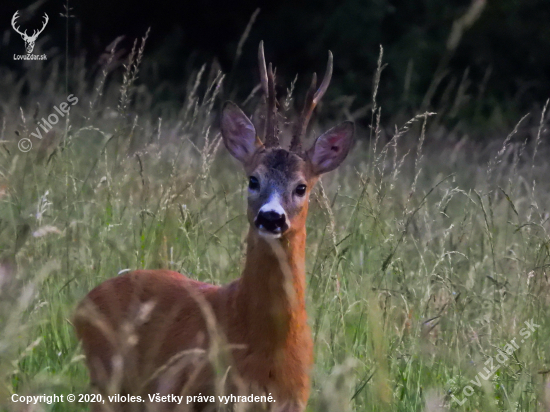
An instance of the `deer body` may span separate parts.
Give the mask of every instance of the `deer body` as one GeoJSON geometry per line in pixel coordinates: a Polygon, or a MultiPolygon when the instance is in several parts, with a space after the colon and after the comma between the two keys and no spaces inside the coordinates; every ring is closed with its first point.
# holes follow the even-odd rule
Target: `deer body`
{"type": "MultiPolygon", "coordinates": [[[[114,330],[125,321],[134,317],[131,311],[148,302],[155,302],[147,322],[136,328],[136,335],[154,337],[159,340],[159,346],[153,349],[150,341],[139,340],[134,350],[137,355],[127,354],[125,361],[146,367],[128,371],[130,376],[124,377],[121,388],[125,392],[135,393],[139,392],[156,393],[163,384],[158,381],[153,385],[146,385],[148,378],[159,368],[167,364],[172,357],[183,351],[198,348],[206,349],[209,343],[207,327],[200,306],[189,293],[198,292],[210,306],[229,343],[242,346],[232,351],[231,355],[240,375],[246,381],[252,383],[251,390],[259,390],[273,396],[278,402],[305,406],[309,392],[309,371],[312,361],[312,344],[305,307],[305,279],[303,254],[305,245],[305,232],[298,235],[295,242],[290,242],[283,249],[291,263],[292,279],[288,286],[286,275],[279,268],[270,246],[251,231],[249,235],[247,259],[243,275],[240,279],[221,287],[192,280],[176,272],[161,270],[139,270],[108,280],[90,292],[88,297],[108,323],[109,329],[114,330]],[[258,268],[265,268],[260,277],[258,268]],[[292,287],[289,295],[285,287],[292,287]],[[113,301],[115,292],[118,299],[113,301]]],[[[76,317],[75,325],[88,358],[93,384],[97,386],[108,380],[113,372],[112,357],[124,343],[119,341],[112,346],[100,328],[93,327],[87,319],[76,317]]],[[[212,371],[206,368],[193,384],[191,393],[211,394],[212,371]]],[[[179,382],[170,382],[169,392],[178,394],[188,377],[182,375],[179,382]]]]}
{"type": "MultiPolygon", "coordinates": [[[[225,286],[217,286],[192,280],[176,272],[164,270],[139,270],[108,280],[92,290],[79,306],[74,321],[77,334],[82,343],[93,384],[105,395],[117,387],[120,392],[141,395],[146,400],[148,394],[202,395],[207,396],[220,393],[215,381],[222,375],[226,394],[245,395],[271,395],[275,401],[264,405],[269,411],[300,412],[304,410],[309,396],[309,373],[313,360],[313,345],[307,321],[305,302],[305,268],[306,222],[309,194],[319,175],[338,166],[348,153],[352,141],[353,125],[346,121],[318,138],[310,150],[303,154],[295,143],[296,152],[279,148],[272,114],[276,111],[274,105],[269,103],[265,144],[260,141],[251,122],[235,104],[226,103],[222,115],[222,135],[229,152],[241,162],[250,178],[248,205],[249,228],[245,266],[241,277],[225,286]],[[210,356],[218,344],[219,336],[229,344],[228,365],[217,364],[210,356]]],[[[272,70],[267,71],[263,67],[268,79],[261,78],[268,102],[275,102],[272,70]]],[[[179,410],[211,410],[212,404],[197,402],[178,406],[179,410]]],[[[320,97],[313,84],[309,94],[310,104],[320,97]]],[[[260,46],[260,68],[264,51],[260,46]]],[[[100,410],[102,406],[91,404],[100,410]]]]}

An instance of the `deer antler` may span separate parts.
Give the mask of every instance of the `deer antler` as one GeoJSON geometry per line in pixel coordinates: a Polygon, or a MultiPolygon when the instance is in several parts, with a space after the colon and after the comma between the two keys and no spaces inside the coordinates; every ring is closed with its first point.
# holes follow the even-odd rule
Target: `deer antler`
{"type": "Polygon", "coordinates": [[[49,21],[49,18],[47,14],[45,12],[44,15],[44,20],[42,28],[39,30],[37,30],[35,29],[31,38],[36,39],[40,33],[44,30],[46,26],[49,21]]]}
{"type": "Polygon", "coordinates": [[[307,92],[303,110],[300,117],[296,123],[294,129],[290,147],[289,150],[301,154],[302,148],[301,138],[305,133],[311,116],[316,106],[322,98],[329,86],[331,79],[333,68],[333,55],[329,50],[328,55],[328,61],[326,71],[322,82],[318,90],[316,90],[317,80],[316,72],[313,74],[311,86],[307,92]]]}
{"type": "Polygon", "coordinates": [[[274,76],[271,62],[269,65],[269,70],[266,69],[265,57],[263,45],[263,41],[261,41],[259,47],[258,55],[261,81],[263,91],[266,98],[267,105],[266,122],[266,129],[264,145],[267,147],[275,147],[279,146],[279,141],[277,135],[276,114],[277,116],[276,107],[275,84],[274,76]]]}
{"type": "Polygon", "coordinates": [[[11,23],[13,28],[16,32],[22,36],[27,36],[26,31],[26,29],[24,33],[19,30],[19,26],[16,26],[16,20],[18,19],[19,15],[19,11],[16,11],[12,18],[11,23]]]}
{"type": "Polygon", "coordinates": [[[16,26],[16,22],[19,17],[19,11],[16,11],[12,18],[11,23],[14,30],[23,37],[23,39],[30,41],[36,40],[36,39],[40,33],[44,30],[49,20],[47,13],[44,13],[44,20],[42,28],[38,30],[34,30],[32,35],[30,37],[27,33],[27,29],[23,32],[20,31],[19,26],[16,26]]]}

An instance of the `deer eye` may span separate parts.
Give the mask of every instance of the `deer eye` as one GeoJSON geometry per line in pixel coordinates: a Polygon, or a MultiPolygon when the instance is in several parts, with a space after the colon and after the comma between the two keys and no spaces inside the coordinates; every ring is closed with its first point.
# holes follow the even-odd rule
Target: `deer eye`
{"type": "Polygon", "coordinates": [[[297,186],[295,190],[296,195],[300,196],[301,197],[305,195],[306,193],[307,186],[303,184],[301,184],[297,186]]]}
{"type": "Polygon", "coordinates": [[[257,178],[253,176],[250,176],[249,181],[249,189],[254,191],[259,190],[260,186],[259,182],[257,178]]]}

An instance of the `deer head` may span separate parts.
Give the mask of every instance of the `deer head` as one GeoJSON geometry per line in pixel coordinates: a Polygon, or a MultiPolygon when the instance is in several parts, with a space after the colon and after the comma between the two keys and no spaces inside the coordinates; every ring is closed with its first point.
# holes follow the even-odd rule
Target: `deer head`
{"type": "Polygon", "coordinates": [[[231,102],[226,102],[222,111],[221,128],[224,144],[232,155],[243,164],[245,171],[249,177],[248,196],[248,218],[251,225],[261,237],[280,238],[305,228],[310,193],[319,176],[338,167],[346,157],[352,145],[354,129],[353,123],[346,121],[329,130],[317,138],[308,150],[302,151],[302,138],[306,133],[307,126],[313,110],[328,88],[332,73],[332,55],[330,51],[326,73],[318,90],[315,73],[305,101],[301,115],[294,126],[291,143],[288,150],[280,148],[276,118],[276,104],[274,76],[271,63],[266,68],[263,46],[260,42],[259,53],[259,62],[262,87],[267,101],[266,130],[263,142],[258,136],[253,124],[237,105],[231,102]]]}
{"type": "Polygon", "coordinates": [[[38,36],[45,28],[49,20],[48,14],[44,13],[44,20],[42,28],[39,30],[34,30],[31,36],[27,35],[26,29],[23,33],[20,31],[18,26],[16,26],[16,21],[19,16],[19,11],[16,11],[12,18],[12,21],[11,21],[13,29],[19,34],[20,34],[22,38],[25,42],[25,46],[27,54],[31,54],[35,46],[35,43],[38,36]]]}

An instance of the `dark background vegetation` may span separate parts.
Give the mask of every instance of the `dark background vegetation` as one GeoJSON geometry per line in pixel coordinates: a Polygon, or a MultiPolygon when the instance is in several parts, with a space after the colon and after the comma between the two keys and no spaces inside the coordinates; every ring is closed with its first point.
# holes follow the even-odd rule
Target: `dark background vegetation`
{"type": "MultiPolygon", "coordinates": [[[[217,61],[224,72],[230,73],[228,90],[238,90],[237,100],[244,99],[257,81],[256,47],[261,39],[265,40],[267,59],[276,63],[281,88],[287,87],[297,72],[301,76],[297,88],[300,97],[313,71],[323,73],[328,48],[335,54],[335,72],[328,101],[344,95],[354,97],[343,101],[351,113],[366,113],[372,97],[372,85],[380,44],[384,47],[385,68],[378,98],[385,117],[390,113],[414,114],[420,110],[445,111],[445,124],[475,130],[481,138],[485,132],[508,130],[525,112],[538,111],[550,94],[550,3],[546,0],[489,0],[479,18],[464,33],[455,51],[449,52],[447,42],[454,22],[466,13],[473,3],[463,0],[442,1],[438,0],[343,0],[298,1],[204,0],[187,1],[83,0],[70,3],[69,52],[71,56],[84,56],[90,71],[98,70],[100,56],[117,36],[126,36],[120,45],[128,52],[135,38],[140,37],[151,27],[151,34],[146,47],[146,60],[154,63],[156,76],[142,76],[140,81],[155,87],[162,83],[164,92],[158,95],[159,99],[180,99],[178,92],[191,71],[206,63],[217,61]],[[244,47],[241,59],[235,64],[237,44],[252,15],[258,7],[259,13],[244,47]],[[431,99],[426,100],[426,93],[434,79],[438,82],[431,99]]],[[[11,70],[23,75],[29,63],[13,62],[13,53],[23,54],[23,43],[10,27],[11,17],[16,10],[22,11],[21,25],[25,28],[39,26],[43,11],[50,15],[50,22],[37,47],[51,59],[65,55],[66,19],[62,15],[67,2],[56,0],[33,2],[15,0],[4,0],[0,6],[2,41],[1,70],[11,70]]]]}

